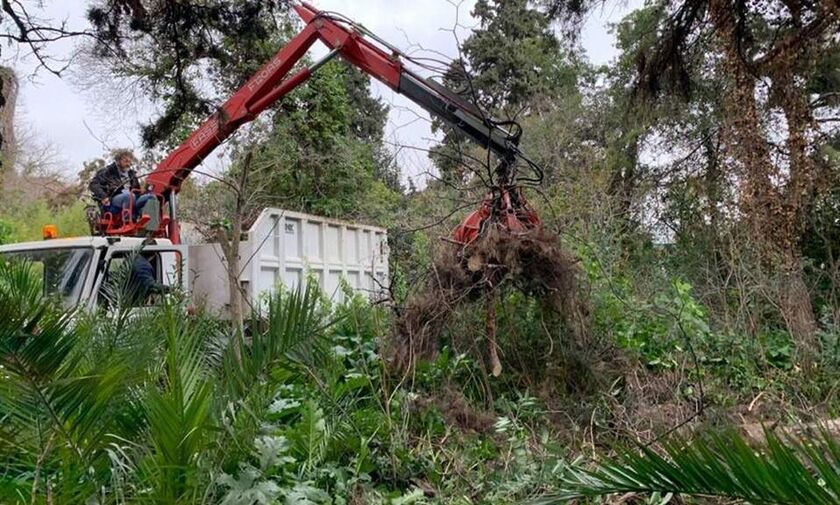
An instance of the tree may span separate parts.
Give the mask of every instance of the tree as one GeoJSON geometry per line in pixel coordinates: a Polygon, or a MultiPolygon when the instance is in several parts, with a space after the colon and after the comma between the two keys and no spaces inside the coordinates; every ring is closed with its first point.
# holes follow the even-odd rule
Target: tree
{"type": "MultiPolygon", "coordinates": [[[[724,158],[720,125],[723,112],[723,84],[709,55],[715,52],[709,40],[698,40],[683,57],[695,69],[692,74],[672,74],[661,76],[657,86],[669,88],[680,84],[691,93],[659,93],[655,99],[645,99],[648,83],[641,80],[638,72],[659,40],[658,26],[669,16],[665,4],[654,2],[632,12],[614,27],[619,55],[614,64],[602,71],[606,88],[603,92],[596,91],[602,112],[601,120],[595,130],[603,133],[607,168],[611,173],[609,192],[616,213],[625,231],[649,229],[662,240],[666,238],[678,245],[680,272],[692,274],[704,269],[708,261],[715,258],[730,224],[722,215],[723,205],[731,203],[733,195],[725,183],[726,175],[720,164],[724,158]]],[[[710,281],[708,277],[692,280],[696,284],[710,281]]]]}
{"type": "MultiPolygon", "coordinates": [[[[45,18],[42,13],[43,2],[28,2],[24,0],[1,0],[0,5],[0,38],[9,42],[12,47],[24,45],[39,63],[39,68],[43,68],[57,76],[61,76],[62,72],[69,66],[69,61],[53,58],[48,49],[57,42],[70,38],[95,38],[96,34],[89,30],[78,30],[69,28],[66,21],[58,22],[45,18]]],[[[108,50],[107,43],[103,42],[101,46],[103,51],[108,50]]]]}
{"type": "Polygon", "coordinates": [[[227,289],[227,314],[234,330],[233,346],[237,357],[241,355],[245,330],[244,322],[248,313],[247,306],[255,301],[246,299],[240,282],[243,269],[240,247],[243,234],[264,206],[266,199],[265,184],[252,176],[258,169],[253,162],[258,147],[252,138],[237,146],[231,166],[222,174],[214,177],[208,184],[185,186],[182,211],[184,217],[207,241],[217,244],[221,254],[220,258],[226,273],[227,289]]]}
{"type": "MultiPolygon", "coordinates": [[[[477,106],[488,117],[513,119],[523,113],[528,114],[535,108],[549,104],[550,100],[539,100],[560,94],[577,93],[576,84],[578,69],[574,56],[562,47],[551,28],[550,21],[543,12],[523,0],[506,1],[492,0],[478,0],[472,13],[480,24],[462,44],[460,58],[452,62],[443,78],[443,83],[477,106]]],[[[432,129],[443,128],[445,135],[443,142],[434,149],[431,156],[445,179],[459,181],[465,178],[461,161],[465,150],[465,137],[435,120],[432,129]]]]}
{"type": "MultiPolygon", "coordinates": [[[[38,2],[28,2],[21,0],[1,0],[0,5],[0,39],[7,41],[10,48],[17,49],[24,47],[38,62],[38,69],[43,68],[57,76],[61,76],[63,71],[70,65],[69,60],[56,59],[48,50],[57,42],[70,38],[95,38],[94,32],[87,30],[78,30],[69,28],[66,21],[60,22],[45,18],[40,11],[44,6],[38,2]]],[[[18,81],[13,68],[2,66],[0,70],[0,179],[5,168],[14,166],[17,146],[15,135],[14,115],[18,89],[18,81]]],[[[102,43],[102,51],[109,51],[108,43],[102,43]]]]}
{"type": "Polygon", "coordinates": [[[220,97],[225,97],[240,86],[275,52],[292,28],[288,12],[288,2],[281,0],[260,0],[160,2],[142,2],[131,0],[103,0],[89,8],[87,16],[97,37],[90,48],[93,56],[115,76],[138,83],[150,99],[163,103],[162,115],[142,129],[145,146],[175,145],[194,127],[212,113],[220,97]],[[208,76],[213,85],[209,90],[206,85],[208,76]]]}
{"type": "Polygon", "coordinates": [[[539,96],[550,96],[562,90],[575,88],[577,73],[570,63],[570,55],[563,48],[553,32],[547,17],[524,0],[503,1],[497,0],[478,0],[472,14],[479,20],[479,27],[463,42],[462,53],[467,64],[466,71],[470,74],[461,73],[459,87],[465,95],[474,97],[484,109],[490,111],[505,111],[513,116],[539,96]]]}
{"type": "MultiPolygon", "coordinates": [[[[837,57],[838,43],[834,35],[840,25],[840,10],[835,2],[735,2],[727,0],[669,0],[656,4],[662,13],[648,32],[656,34],[655,42],[639,51],[634,89],[644,98],[680,97],[691,100],[699,82],[713,80],[720,83],[721,124],[718,136],[722,141],[716,170],[736,183],[740,219],[745,222],[762,259],[762,265],[772,276],[776,302],[787,327],[803,347],[814,348],[816,324],[808,292],[803,277],[800,238],[804,229],[805,215],[827,177],[818,157],[826,132],[819,119],[826,111],[838,108],[835,74],[825,71],[837,57]]],[[[579,2],[553,2],[553,15],[572,12],[586,4],[579,2]]]]}
{"type": "Polygon", "coordinates": [[[382,136],[387,109],[378,101],[369,97],[369,80],[344,64],[336,62],[324,66],[304,85],[294,91],[280,105],[272,120],[268,137],[254,159],[260,169],[254,175],[266,184],[266,195],[276,195],[266,200],[266,204],[334,217],[375,220],[381,224],[393,218],[393,209],[399,198],[398,171],[384,151],[382,136]]]}
{"type": "Polygon", "coordinates": [[[387,121],[389,109],[381,100],[371,96],[370,77],[347,64],[341,64],[340,72],[348,102],[350,106],[349,115],[349,133],[356,139],[371,146],[374,151],[374,176],[389,188],[395,191],[402,191],[399,169],[393,156],[388,151],[384,143],[384,128],[387,121]]]}
{"type": "Polygon", "coordinates": [[[791,332],[802,345],[814,349],[816,325],[808,291],[803,279],[799,241],[805,222],[804,218],[824,176],[813,155],[821,140],[811,89],[821,61],[838,50],[835,32],[840,26],[840,8],[830,2],[819,3],[793,2],[781,7],[768,1],[748,5],[724,0],[678,2],[658,46],[651,53],[650,62],[642,67],[640,76],[656,92],[657,76],[688,73],[683,56],[694,39],[705,35],[704,22],[709,21],[722,60],[719,69],[724,81],[725,116],[723,126],[728,169],[740,181],[739,204],[765,264],[775,276],[778,301],[782,316],[791,332]],[[783,126],[787,130],[783,141],[777,141],[773,133],[783,126]]]}
{"type": "Polygon", "coordinates": [[[244,319],[245,315],[242,290],[240,282],[241,272],[240,244],[245,221],[248,212],[253,210],[249,204],[246,191],[254,192],[252,188],[248,188],[248,178],[253,157],[253,151],[249,150],[245,154],[241,162],[238,166],[238,176],[230,188],[233,192],[233,209],[229,212],[230,218],[229,226],[225,226],[228,221],[216,222],[212,224],[216,241],[220,244],[224,257],[228,283],[230,315],[235,331],[234,348],[235,356],[240,359],[245,334],[244,327],[244,319]]]}
{"type": "Polygon", "coordinates": [[[15,128],[14,119],[18,88],[18,81],[13,69],[6,67],[0,67],[0,185],[2,185],[2,179],[5,169],[14,166],[17,143],[15,136],[15,128]]]}

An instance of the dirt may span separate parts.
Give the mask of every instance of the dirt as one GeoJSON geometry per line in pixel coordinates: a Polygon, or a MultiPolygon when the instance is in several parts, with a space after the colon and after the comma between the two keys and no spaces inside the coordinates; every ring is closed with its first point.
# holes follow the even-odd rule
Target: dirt
{"type": "Polygon", "coordinates": [[[426,284],[411,296],[397,316],[393,334],[394,348],[392,362],[399,369],[412,369],[418,360],[433,360],[437,353],[439,340],[454,313],[465,304],[487,297],[485,333],[488,341],[488,354],[494,376],[501,373],[501,365],[498,361],[495,339],[495,313],[493,301],[501,290],[511,288],[533,297],[560,313],[577,328],[576,332],[582,339],[585,334],[585,315],[577,296],[577,269],[573,258],[563,251],[557,237],[536,229],[525,233],[513,233],[495,227],[488,230],[476,241],[466,246],[448,244],[436,253],[426,284]]]}
{"type": "Polygon", "coordinates": [[[440,391],[416,398],[411,405],[412,410],[418,412],[431,408],[438,410],[448,426],[456,427],[462,432],[488,433],[492,432],[496,417],[492,412],[486,411],[474,406],[466,397],[464,393],[448,385],[440,391]]]}
{"type": "Polygon", "coordinates": [[[635,369],[625,376],[625,383],[621,400],[615,402],[612,406],[614,421],[619,432],[647,441],[653,440],[659,435],[685,422],[687,429],[695,426],[688,421],[701,421],[695,415],[699,405],[682,396],[680,392],[685,384],[685,378],[681,373],[674,371],[658,373],[653,373],[640,369],[635,369]]]}

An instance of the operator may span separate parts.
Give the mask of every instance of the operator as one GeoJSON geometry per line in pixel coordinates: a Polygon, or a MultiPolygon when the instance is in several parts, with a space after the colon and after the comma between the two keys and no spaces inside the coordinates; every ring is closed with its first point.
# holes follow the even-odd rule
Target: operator
{"type": "Polygon", "coordinates": [[[128,281],[128,298],[129,302],[132,306],[143,305],[147,297],[152,294],[165,294],[171,291],[170,287],[157,281],[154,267],[145,253],[135,254],[133,259],[128,281]]]}
{"type": "Polygon", "coordinates": [[[140,211],[147,202],[155,198],[154,194],[150,193],[144,194],[135,200],[134,191],[140,192],[140,184],[135,171],[130,168],[136,161],[135,155],[128,149],[119,149],[114,152],[114,161],[96,173],[90,183],[89,188],[93,195],[104,211],[118,215],[133,204],[133,212],[132,219],[136,220],[140,216],[140,211]]]}

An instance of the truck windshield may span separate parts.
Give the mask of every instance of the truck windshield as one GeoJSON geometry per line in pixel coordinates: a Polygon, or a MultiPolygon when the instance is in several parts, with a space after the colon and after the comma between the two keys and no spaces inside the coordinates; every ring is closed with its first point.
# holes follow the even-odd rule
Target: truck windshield
{"type": "Polygon", "coordinates": [[[34,273],[42,278],[45,295],[60,297],[64,306],[70,308],[77,305],[86,280],[93,251],[89,248],[68,248],[66,249],[46,249],[3,253],[2,259],[8,261],[24,261],[30,264],[34,273]]]}

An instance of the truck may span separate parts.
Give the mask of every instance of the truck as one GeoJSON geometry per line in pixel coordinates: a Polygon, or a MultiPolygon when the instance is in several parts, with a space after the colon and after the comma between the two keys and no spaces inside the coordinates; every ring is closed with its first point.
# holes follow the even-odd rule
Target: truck
{"type": "MultiPolygon", "coordinates": [[[[92,236],[56,239],[55,229],[44,228],[49,240],[0,246],[0,257],[27,259],[43,272],[45,290],[60,296],[67,307],[94,307],[108,302],[102,298],[114,270],[140,248],[154,268],[158,282],[167,285],[180,284],[213,309],[224,310],[226,283],[219,280],[224,268],[217,245],[182,242],[177,200],[182,184],[206,157],[237,130],[299,86],[328,61],[336,56],[410,99],[489,152],[499,163],[484,179],[489,190],[480,205],[453,230],[449,241],[466,248],[492,225],[516,233],[541,229],[541,222],[524,197],[521,187],[541,183],[543,171],[518,148],[522,130],[515,121],[490,119],[475,103],[429,78],[422,77],[407,65],[429,67],[422,59],[409,56],[359,24],[339,14],[320,11],[308,3],[295,3],[293,7],[305,23],[303,29],[219,108],[156,166],[146,179],[145,195],[153,195],[137,219],[130,208],[115,213],[94,205],[91,217],[92,236]],[[328,54],[308,66],[299,65],[316,40],[327,46],[328,54]]],[[[387,233],[383,229],[268,208],[249,231],[240,254],[244,266],[239,280],[252,305],[267,289],[280,284],[294,286],[306,275],[313,275],[324,290],[335,292],[342,278],[354,289],[374,292],[388,281],[387,233]]]]}
{"type": "MultiPolygon", "coordinates": [[[[263,210],[240,243],[239,255],[241,263],[240,287],[246,301],[257,304],[281,285],[288,289],[295,289],[309,279],[315,282],[324,294],[341,302],[347,289],[375,301],[385,297],[389,279],[389,253],[387,229],[302,213],[273,208],[263,210]]],[[[227,315],[229,295],[227,291],[227,267],[224,263],[221,247],[215,243],[200,243],[185,237],[189,262],[187,281],[195,301],[215,313],[227,315]]]]}
{"type": "MultiPolygon", "coordinates": [[[[265,208],[240,241],[239,255],[241,259],[240,287],[246,301],[254,305],[282,286],[292,290],[310,278],[332,299],[342,300],[347,289],[372,299],[382,297],[388,282],[389,249],[386,229],[276,208],[265,208]]],[[[224,318],[229,315],[227,269],[220,244],[204,241],[198,233],[186,233],[182,243],[176,244],[165,238],[146,239],[138,237],[115,236],[55,237],[56,230],[47,227],[46,240],[0,246],[0,259],[26,261],[43,277],[45,293],[60,297],[63,306],[93,311],[109,303],[107,286],[117,278],[126,261],[141,251],[154,267],[156,280],[166,286],[189,292],[193,303],[224,318]]],[[[154,303],[156,298],[142,301],[144,305],[154,303]]]]}

